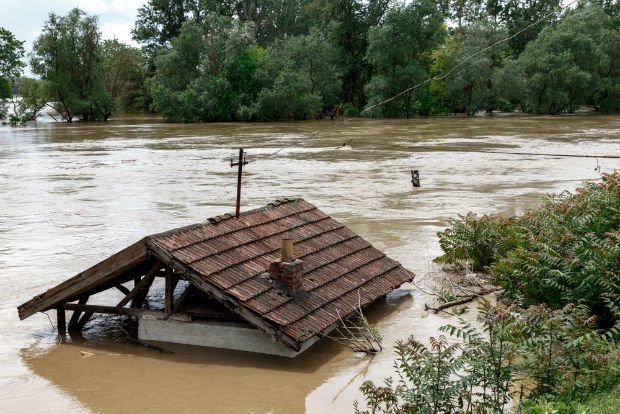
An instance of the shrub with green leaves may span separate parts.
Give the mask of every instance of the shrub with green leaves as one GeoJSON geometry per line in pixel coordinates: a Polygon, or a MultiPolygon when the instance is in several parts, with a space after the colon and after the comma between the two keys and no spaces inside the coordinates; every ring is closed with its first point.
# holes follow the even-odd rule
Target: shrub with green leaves
{"type": "Polygon", "coordinates": [[[525,306],[544,303],[556,310],[570,303],[587,306],[593,314],[598,316],[597,321],[600,327],[609,328],[618,320],[620,299],[620,173],[604,174],[600,183],[587,183],[573,194],[566,192],[548,199],[541,207],[522,216],[509,219],[493,216],[478,217],[472,214],[452,220],[449,229],[439,233],[440,246],[445,253],[435,261],[463,268],[468,263],[474,271],[486,270],[491,273],[495,282],[506,290],[508,296],[522,301],[525,306]]]}
{"type": "Polygon", "coordinates": [[[572,413],[589,395],[607,389],[619,381],[620,353],[613,342],[596,328],[587,307],[570,305],[555,311],[541,305],[521,309],[517,303],[507,306],[499,304],[495,306],[485,300],[479,307],[480,329],[461,319],[457,325],[446,325],[439,329],[459,341],[449,344],[447,337],[430,338],[430,347],[410,338],[406,341],[397,343],[395,367],[398,379],[387,378],[381,387],[368,380],[360,387],[366,403],[363,411],[356,401],[355,414],[396,414],[415,413],[442,414],[465,413],[495,414],[514,411],[522,402],[525,412],[537,413],[545,407],[562,408],[561,412],[572,413]]]}
{"type": "Polygon", "coordinates": [[[458,326],[447,325],[440,329],[452,336],[460,339],[460,343],[449,343],[446,337],[430,338],[430,347],[411,338],[397,343],[395,367],[398,375],[398,383],[391,378],[386,379],[383,386],[377,386],[368,380],[360,387],[365,399],[366,410],[361,410],[356,401],[355,414],[383,413],[388,414],[420,413],[437,414],[468,413],[501,413],[510,401],[509,393],[514,383],[514,364],[517,355],[513,332],[517,321],[512,308],[495,308],[486,301],[480,308],[484,330],[480,331],[460,318],[458,326]]]}

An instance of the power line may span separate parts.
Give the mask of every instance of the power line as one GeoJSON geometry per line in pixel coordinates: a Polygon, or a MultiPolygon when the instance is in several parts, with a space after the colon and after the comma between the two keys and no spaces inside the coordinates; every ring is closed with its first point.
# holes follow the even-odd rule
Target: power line
{"type": "Polygon", "coordinates": [[[484,150],[469,150],[447,149],[442,149],[437,152],[447,152],[470,153],[483,153],[496,154],[513,155],[536,156],[551,157],[574,158],[583,158],[620,159],[620,155],[600,155],[578,154],[547,153],[519,152],[506,151],[484,150]]]}
{"type": "MultiPolygon", "coordinates": [[[[379,106],[385,105],[389,102],[430,82],[444,80],[462,66],[475,57],[500,44],[510,41],[524,32],[541,23],[550,17],[556,14],[556,10],[546,14],[536,21],[531,23],[512,35],[498,41],[473,53],[455,65],[447,72],[440,76],[431,77],[396,94],[387,99],[366,108],[356,115],[345,119],[341,122],[346,123],[358,118],[363,114],[379,106]]],[[[585,158],[620,158],[620,156],[606,155],[592,155],[558,154],[535,153],[519,152],[478,151],[446,150],[454,152],[475,152],[504,154],[513,155],[546,156],[585,158]]],[[[257,161],[275,156],[288,147],[282,147],[275,152],[253,160],[249,162],[257,161]]],[[[558,12],[564,12],[580,0],[573,0],[559,8],[558,12]]],[[[302,139],[312,139],[322,133],[321,131],[315,131],[310,135],[302,139]]],[[[352,138],[349,143],[354,140],[352,138]]]]}

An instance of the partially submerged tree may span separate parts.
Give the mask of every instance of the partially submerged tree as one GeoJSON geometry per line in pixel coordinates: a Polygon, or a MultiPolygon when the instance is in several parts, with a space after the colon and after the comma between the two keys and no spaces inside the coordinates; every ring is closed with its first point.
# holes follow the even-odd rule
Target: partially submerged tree
{"type": "Polygon", "coordinates": [[[103,63],[103,82],[106,90],[114,99],[116,108],[125,112],[141,112],[148,109],[148,103],[149,99],[145,84],[146,80],[146,71],[143,57],[139,49],[131,47],[116,40],[105,40],[102,45],[103,63]]]}
{"type": "Polygon", "coordinates": [[[66,15],[61,17],[51,12],[45,24],[42,33],[34,43],[31,62],[33,72],[48,82],[48,86],[58,111],[70,122],[77,116],[84,121],[97,120],[107,120],[111,114],[114,107],[114,100],[104,87],[103,58],[100,34],[96,17],[86,15],[82,10],[75,8],[66,15]]]}
{"type": "Polygon", "coordinates": [[[22,41],[17,40],[11,32],[5,29],[0,27],[0,119],[5,119],[7,112],[7,101],[13,98],[14,81],[19,77],[24,66],[23,58],[25,54],[22,41]]]}

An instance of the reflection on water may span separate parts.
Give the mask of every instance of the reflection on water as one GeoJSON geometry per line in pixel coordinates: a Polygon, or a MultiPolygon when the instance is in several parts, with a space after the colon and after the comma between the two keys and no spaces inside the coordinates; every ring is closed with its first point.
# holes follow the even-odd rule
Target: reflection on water
{"type": "MultiPolygon", "coordinates": [[[[156,413],[200,411],[226,413],[350,412],[360,384],[366,379],[379,379],[392,373],[392,342],[412,334],[420,339],[435,334],[445,317],[423,313],[425,296],[408,284],[369,312],[384,337],[387,350],[373,358],[359,356],[326,339],[296,360],[182,346],[167,346],[173,353],[163,353],[126,341],[116,318],[96,318],[82,337],[60,344],[47,316],[42,313],[22,322],[17,319],[16,306],[148,234],[152,234],[234,210],[236,171],[228,165],[228,155],[242,145],[248,151],[251,162],[244,171],[242,209],[256,208],[282,196],[305,198],[339,220],[418,274],[423,274],[438,251],[436,232],[444,227],[448,218],[467,211],[515,214],[533,206],[544,194],[575,188],[581,181],[597,179],[595,159],[525,156],[453,151],[496,150],[566,154],[620,154],[620,116],[548,117],[496,116],[477,118],[439,118],[390,121],[312,122],[268,124],[167,124],[153,118],[125,118],[105,124],[43,124],[21,128],[0,127],[0,326],[0,411],[65,413],[147,411],[156,413]],[[411,188],[411,169],[420,170],[422,187],[411,188]]],[[[604,172],[620,168],[620,159],[599,160],[604,172]]]]}

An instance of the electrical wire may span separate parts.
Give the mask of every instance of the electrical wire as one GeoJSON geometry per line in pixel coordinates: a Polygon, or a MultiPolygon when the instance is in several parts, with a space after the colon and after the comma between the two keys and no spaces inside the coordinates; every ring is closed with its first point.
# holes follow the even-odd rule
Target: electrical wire
{"type": "MultiPolygon", "coordinates": [[[[444,80],[466,63],[475,57],[500,44],[510,41],[522,33],[539,24],[557,13],[563,12],[578,2],[580,0],[573,0],[562,6],[557,12],[553,11],[546,14],[536,21],[526,26],[512,35],[498,41],[470,55],[455,65],[443,75],[429,78],[402,91],[391,97],[371,106],[367,107],[359,113],[354,116],[345,119],[341,122],[346,123],[358,118],[363,114],[375,108],[386,104],[401,96],[418,88],[430,82],[444,80]]],[[[481,151],[446,150],[456,152],[474,152],[493,153],[513,155],[542,156],[572,157],[581,158],[611,158],[618,159],[620,156],[600,155],[553,154],[549,153],[511,152],[489,151],[481,151]]],[[[278,154],[288,147],[282,147],[274,152],[264,156],[260,156],[248,162],[253,162],[272,157],[278,154]]],[[[304,140],[313,138],[319,135],[321,131],[314,131],[312,134],[303,138],[304,140]]],[[[352,138],[349,143],[353,141],[352,138]]]]}

